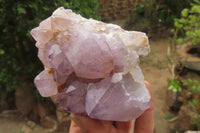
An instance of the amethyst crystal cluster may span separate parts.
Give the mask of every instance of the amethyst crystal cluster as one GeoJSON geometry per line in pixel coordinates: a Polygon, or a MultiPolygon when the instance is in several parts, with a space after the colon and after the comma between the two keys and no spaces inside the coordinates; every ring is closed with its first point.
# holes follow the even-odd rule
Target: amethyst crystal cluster
{"type": "Polygon", "coordinates": [[[31,34],[36,41],[36,46],[38,49],[38,56],[44,66],[44,70],[36,77],[34,81],[37,88],[43,97],[51,97],[54,102],[63,107],[66,111],[83,114],[87,115],[92,118],[104,120],[121,121],[126,121],[134,119],[141,115],[146,109],[150,107],[150,95],[144,84],[144,78],[141,70],[138,65],[139,61],[139,57],[147,55],[150,52],[147,35],[141,32],[131,31],[127,31],[116,25],[112,24],[106,24],[102,22],[91,19],[86,19],[74,13],[70,10],[61,7],[54,11],[52,15],[40,23],[39,27],[32,29],[31,34]]]}

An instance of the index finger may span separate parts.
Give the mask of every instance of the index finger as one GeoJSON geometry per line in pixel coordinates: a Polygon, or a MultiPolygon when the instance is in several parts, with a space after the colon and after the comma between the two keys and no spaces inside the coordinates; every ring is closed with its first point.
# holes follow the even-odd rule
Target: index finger
{"type": "Polygon", "coordinates": [[[80,128],[79,127],[75,122],[71,121],[71,123],[69,133],[82,133],[80,128]]]}
{"type": "Polygon", "coordinates": [[[152,89],[149,83],[145,81],[146,88],[148,89],[151,96],[151,104],[150,108],[145,111],[140,117],[136,119],[135,124],[135,128],[134,133],[153,133],[154,122],[153,115],[153,100],[152,89]]]}

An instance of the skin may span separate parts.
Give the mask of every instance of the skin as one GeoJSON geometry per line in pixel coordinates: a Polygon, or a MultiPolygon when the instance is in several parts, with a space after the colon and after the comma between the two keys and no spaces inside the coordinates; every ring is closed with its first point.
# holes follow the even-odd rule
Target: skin
{"type": "MultiPolygon", "coordinates": [[[[131,129],[132,127],[132,121],[124,122],[116,122],[100,120],[92,119],[86,116],[84,116],[77,114],[71,114],[72,122],[71,120],[70,132],[68,133],[132,133],[131,129]]],[[[153,117],[153,102],[151,102],[151,107],[147,110],[138,118],[137,118],[135,122],[134,133],[153,133],[154,122],[153,117]]],[[[145,81],[145,84],[151,95],[151,101],[153,101],[152,91],[151,87],[149,83],[145,81]]]]}

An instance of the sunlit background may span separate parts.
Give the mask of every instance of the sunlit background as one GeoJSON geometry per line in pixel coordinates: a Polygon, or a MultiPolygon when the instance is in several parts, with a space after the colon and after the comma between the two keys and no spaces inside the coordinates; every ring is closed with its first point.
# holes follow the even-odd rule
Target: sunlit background
{"type": "Polygon", "coordinates": [[[200,0],[48,0],[44,1],[40,0],[35,1],[31,0],[26,1],[22,0],[15,1],[11,0],[0,0],[0,69],[0,133],[42,133],[46,132],[61,133],[67,133],[69,128],[70,122],[69,114],[53,104],[50,98],[45,98],[41,97],[33,83],[34,78],[43,68],[43,67],[37,56],[37,51],[34,40],[30,34],[30,30],[38,26],[41,21],[51,15],[53,11],[59,7],[70,8],[75,12],[82,15],[83,17],[96,19],[104,22],[117,24],[127,30],[133,30],[145,32],[149,37],[151,48],[151,53],[140,61],[141,66],[146,80],[149,81],[152,86],[154,98],[154,114],[155,124],[154,129],[155,133],[183,133],[187,131],[195,131],[200,130],[200,0]]]}

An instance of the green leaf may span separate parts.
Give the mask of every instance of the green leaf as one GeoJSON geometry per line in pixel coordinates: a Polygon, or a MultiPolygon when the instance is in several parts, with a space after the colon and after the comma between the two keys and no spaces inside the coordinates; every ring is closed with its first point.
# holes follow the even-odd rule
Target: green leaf
{"type": "Polygon", "coordinates": [[[168,90],[172,90],[173,88],[173,86],[169,86],[168,89],[168,90]]]}
{"type": "Polygon", "coordinates": [[[173,117],[173,116],[169,114],[168,114],[163,118],[167,120],[168,119],[174,118],[173,117]]]}
{"type": "Polygon", "coordinates": [[[48,7],[44,7],[42,8],[46,11],[49,11],[49,8],[48,7]]]}
{"type": "Polygon", "coordinates": [[[173,92],[177,92],[178,90],[179,89],[173,88],[173,92]]]}
{"type": "Polygon", "coordinates": [[[182,91],[182,88],[179,86],[177,90],[180,92],[182,91]]]}
{"type": "Polygon", "coordinates": [[[194,5],[191,9],[191,11],[195,13],[199,13],[200,11],[200,6],[196,5],[194,5]]]}
{"type": "Polygon", "coordinates": [[[168,90],[173,90],[174,92],[181,91],[182,91],[182,89],[180,85],[180,83],[178,79],[167,79],[168,83],[170,84],[168,88],[168,90]]]}
{"type": "Polygon", "coordinates": [[[190,85],[191,84],[193,83],[192,79],[188,78],[187,81],[190,85]]]}
{"type": "Polygon", "coordinates": [[[26,10],[24,8],[20,7],[17,8],[19,14],[26,14],[26,10]]]}
{"type": "Polygon", "coordinates": [[[179,23],[176,21],[175,20],[174,26],[177,28],[179,28],[179,23]]]}
{"type": "Polygon", "coordinates": [[[191,35],[191,31],[186,31],[186,36],[190,36],[191,35]]]}
{"type": "Polygon", "coordinates": [[[193,121],[194,125],[198,125],[197,126],[199,125],[199,120],[198,119],[194,119],[193,121]]]}
{"type": "Polygon", "coordinates": [[[194,107],[195,106],[199,103],[199,101],[195,99],[191,100],[193,101],[189,101],[189,104],[194,107]]]}
{"type": "Polygon", "coordinates": [[[190,101],[189,100],[189,105],[194,106],[192,102],[190,101]]]}
{"type": "Polygon", "coordinates": [[[189,9],[185,8],[187,9],[183,9],[181,13],[182,18],[183,17],[187,17],[189,12],[189,9]]]}
{"type": "MultiPolygon", "coordinates": [[[[35,3],[31,3],[30,2],[29,7],[35,10],[36,11],[38,11],[38,5],[35,3]]],[[[44,7],[43,6],[43,8],[44,8],[44,7]]]]}
{"type": "Polygon", "coordinates": [[[183,81],[183,86],[187,86],[188,85],[187,81],[183,81]]]}
{"type": "Polygon", "coordinates": [[[195,100],[194,98],[193,102],[196,106],[199,102],[199,100],[195,100]]]}
{"type": "Polygon", "coordinates": [[[197,87],[196,86],[192,86],[191,90],[193,91],[197,91],[197,87]]]}
{"type": "Polygon", "coordinates": [[[182,42],[185,41],[181,38],[179,38],[176,40],[178,44],[184,43],[182,42]]]}
{"type": "Polygon", "coordinates": [[[0,55],[6,54],[4,53],[6,52],[2,49],[0,49],[0,55]]]}

